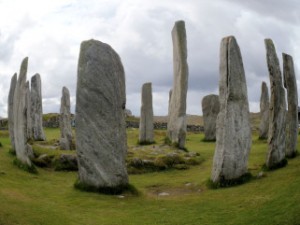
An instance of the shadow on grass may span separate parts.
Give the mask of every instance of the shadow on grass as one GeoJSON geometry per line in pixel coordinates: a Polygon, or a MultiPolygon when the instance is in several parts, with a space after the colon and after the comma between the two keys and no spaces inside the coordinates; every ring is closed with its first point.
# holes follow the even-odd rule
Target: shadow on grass
{"type": "Polygon", "coordinates": [[[112,187],[97,187],[90,185],[84,183],[77,179],[74,185],[75,188],[81,191],[98,193],[102,194],[111,195],[118,195],[127,193],[134,196],[139,196],[140,194],[140,193],[133,185],[129,184],[125,185],[121,185],[112,187]]]}
{"type": "Polygon", "coordinates": [[[221,177],[220,181],[216,182],[214,182],[210,179],[208,179],[206,184],[209,189],[212,189],[225,188],[240,185],[245,183],[248,182],[253,179],[253,177],[251,173],[245,173],[245,174],[238,178],[234,179],[227,180],[223,177],[221,177]]]}

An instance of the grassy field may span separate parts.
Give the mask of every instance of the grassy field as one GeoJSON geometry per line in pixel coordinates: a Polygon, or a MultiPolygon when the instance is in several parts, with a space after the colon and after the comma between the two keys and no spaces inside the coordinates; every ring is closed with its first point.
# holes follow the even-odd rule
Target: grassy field
{"type": "MultiPolygon", "coordinates": [[[[77,177],[77,172],[56,172],[50,169],[44,169],[38,168],[38,174],[33,175],[19,169],[11,163],[15,157],[8,153],[10,146],[7,131],[1,131],[0,138],[3,146],[0,150],[0,225],[99,225],[122,225],[145,224],[181,225],[185,224],[218,225],[236,224],[247,225],[300,225],[300,157],[290,160],[287,167],[271,172],[265,172],[265,177],[253,180],[245,184],[235,187],[213,190],[207,189],[206,182],[210,175],[215,144],[207,142],[201,142],[204,134],[197,134],[189,133],[187,137],[187,150],[198,152],[206,161],[187,170],[172,170],[135,175],[130,175],[130,183],[138,189],[141,195],[135,196],[126,194],[122,196],[110,196],[93,193],[80,192],[72,187],[77,177]]],[[[255,176],[259,173],[264,162],[267,148],[266,141],[257,141],[257,135],[253,135],[253,143],[249,163],[249,171],[255,176]]],[[[138,134],[136,129],[128,129],[128,142],[129,148],[135,147],[138,134]]],[[[59,138],[59,129],[46,129],[46,135],[48,139],[59,138]]],[[[163,142],[161,131],[157,131],[156,140],[158,144],[163,142]]]]}

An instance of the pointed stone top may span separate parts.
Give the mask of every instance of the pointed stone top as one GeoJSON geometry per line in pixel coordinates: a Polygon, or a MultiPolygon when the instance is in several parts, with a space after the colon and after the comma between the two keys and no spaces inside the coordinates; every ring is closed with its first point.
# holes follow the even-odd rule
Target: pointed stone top
{"type": "Polygon", "coordinates": [[[40,80],[41,78],[39,73],[36,73],[36,74],[32,76],[31,81],[38,79],[40,80]]]}
{"type": "Polygon", "coordinates": [[[63,86],[62,91],[63,95],[65,93],[69,94],[69,91],[67,87],[63,86]]]}
{"type": "Polygon", "coordinates": [[[21,64],[19,76],[20,83],[24,82],[25,83],[27,78],[27,74],[28,62],[28,57],[25,57],[22,62],[21,64]]]}

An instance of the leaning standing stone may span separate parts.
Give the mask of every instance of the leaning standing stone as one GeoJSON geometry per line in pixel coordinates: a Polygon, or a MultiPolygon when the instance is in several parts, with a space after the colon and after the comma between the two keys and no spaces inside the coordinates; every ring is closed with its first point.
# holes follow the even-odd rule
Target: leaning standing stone
{"type": "Polygon", "coordinates": [[[26,142],[28,141],[27,134],[27,125],[26,104],[26,82],[28,62],[27,56],[22,62],[18,79],[15,90],[13,103],[14,125],[15,148],[17,157],[21,162],[29,166],[33,165],[32,164],[30,158],[32,151],[31,146],[26,142]]]}
{"type": "Polygon", "coordinates": [[[12,152],[15,152],[15,148],[14,131],[14,123],[13,104],[14,94],[16,86],[17,80],[17,74],[15,73],[11,79],[10,88],[8,98],[8,120],[9,134],[12,148],[12,152]]]}
{"type": "Polygon", "coordinates": [[[154,137],[153,118],[152,95],[152,87],[151,83],[145,83],[142,87],[142,101],[140,118],[139,133],[139,143],[144,144],[142,143],[149,144],[154,142],[153,135],[154,137]]]}
{"type": "Polygon", "coordinates": [[[269,96],[267,84],[264,82],[262,82],[261,90],[260,107],[260,118],[259,135],[259,139],[266,139],[268,138],[269,124],[269,96]]]}
{"type": "Polygon", "coordinates": [[[295,76],[293,58],[289,55],[283,53],[283,66],[284,84],[287,90],[288,108],[287,117],[286,125],[287,123],[286,156],[292,158],[296,155],[297,149],[298,126],[298,98],[297,85],[295,76]]]}
{"type": "Polygon", "coordinates": [[[42,124],[43,120],[42,116],[43,116],[42,102],[41,85],[41,79],[39,74],[35,74],[31,79],[31,100],[32,130],[34,140],[38,140],[42,141],[46,139],[45,136],[42,124]]]}
{"type": "Polygon", "coordinates": [[[216,139],[216,122],[218,114],[220,110],[219,97],[220,96],[212,94],[205,96],[202,100],[202,108],[203,116],[204,132],[205,136],[204,140],[209,141],[215,141],[216,139]]]}
{"type": "Polygon", "coordinates": [[[267,168],[272,169],[282,166],[286,164],[285,156],[286,134],[286,108],[285,91],[283,87],[282,78],[279,62],[276,53],[275,47],[271,39],[265,39],[266,55],[269,73],[271,88],[270,110],[269,115],[269,124],[268,147],[268,151],[266,163],[267,168]]]}
{"type": "Polygon", "coordinates": [[[65,150],[70,150],[72,145],[72,134],[71,121],[70,102],[70,97],[69,90],[65,87],[63,87],[62,92],[61,102],[60,111],[60,122],[59,122],[61,134],[60,143],[60,149],[65,150]]]}
{"type": "Polygon", "coordinates": [[[173,68],[174,72],[172,93],[170,102],[169,107],[169,114],[167,132],[168,137],[173,144],[177,144],[179,148],[185,148],[186,132],[187,123],[186,122],[186,103],[188,83],[188,74],[187,53],[187,49],[186,34],[185,25],[184,21],[177,21],[174,26],[172,31],[173,49],[173,68]]]}
{"type": "Polygon", "coordinates": [[[121,189],[128,185],[128,178],[125,161],[127,151],[126,128],[124,111],[126,102],[125,87],[125,76],[123,67],[119,56],[109,45],[95,40],[83,41],[80,50],[78,66],[78,74],[76,98],[76,148],[78,156],[79,172],[79,184],[90,186],[99,191],[107,190],[112,191],[121,189]]]}
{"type": "Polygon", "coordinates": [[[225,183],[233,180],[238,179],[247,173],[248,156],[251,148],[251,131],[249,115],[249,109],[247,93],[247,88],[241,53],[235,38],[231,36],[222,39],[220,51],[220,72],[219,91],[220,111],[217,118],[217,124],[216,147],[213,162],[213,166],[211,178],[213,183],[225,183]]]}

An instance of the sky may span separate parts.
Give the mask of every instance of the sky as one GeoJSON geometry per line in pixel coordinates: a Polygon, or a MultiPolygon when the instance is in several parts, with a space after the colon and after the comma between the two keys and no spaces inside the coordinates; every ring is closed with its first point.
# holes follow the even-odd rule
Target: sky
{"type": "Polygon", "coordinates": [[[184,20],[186,28],[189,72],[187,100],[187,114],[202,115],[201,101],[204,96],[210,94],[218,94],[219,68],[219,53],[221,38],[234,34],[240,47],[246,76],[250,112],[259,112],[261,81],[269,82],[264,42],[264,38],[271,38],[274,42],[281,65],[283,52],[293,56],[297,81],[299,85],[300,63],[300,4],[295,0],[191,0],[74,0],[0,0],[0,117],[7,117],[7,100],[11,78],[15,72],[19,73],[20,65],[23,58],[29,56],[28,75],[29,81],[36,72],[41,75],[42,83],[43,113],[59,112],[62,87],[66,86],[70,91],[72,107],[70,111],[75,112],[77,72],[77,67],[80,44],[83,40],[95,39],[107,43],[120,55],[126,73],[126,92],[127,100],[126,107],[136,116],[140,115],[141,97],[141,88],[144,82],[152,82],[153,98],[153,109],[155,115],[167,115],[169,91],[172,87],[173,77],[173,60],[171,31],[176,20],[184,20]]]}

